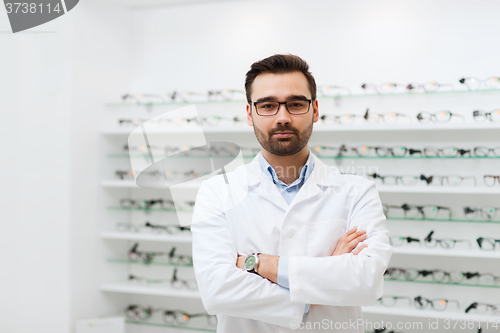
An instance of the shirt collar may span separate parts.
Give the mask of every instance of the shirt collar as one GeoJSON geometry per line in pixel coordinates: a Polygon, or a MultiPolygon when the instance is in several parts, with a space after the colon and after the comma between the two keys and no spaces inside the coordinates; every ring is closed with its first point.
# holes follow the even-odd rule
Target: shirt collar
{"type": "MultiPolygon", "coordinates": [[[[259,152],[258,157],[259,163],[263,172],[271,179],[274,183],[281,182],[278,178],[274,169],[262,155],[262,152],[259,152]]],[[[303,178],[305,182],[311,173],[314,167],[314,162],[313,155],[309,149],[309,153],[308,158],[304,166],[301,170],[299,178],[290,185],[301,183],[303,178]]]]}

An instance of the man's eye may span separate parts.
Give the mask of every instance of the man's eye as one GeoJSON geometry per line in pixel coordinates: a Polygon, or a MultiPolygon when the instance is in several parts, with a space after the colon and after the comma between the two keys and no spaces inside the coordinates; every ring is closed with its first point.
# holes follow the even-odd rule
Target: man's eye
{"type": "Polygon", "coordinates": [[[263,104],[262,103],[261,108],[265,109],[269,109],[273,108],[273,104],[263,104]]]}

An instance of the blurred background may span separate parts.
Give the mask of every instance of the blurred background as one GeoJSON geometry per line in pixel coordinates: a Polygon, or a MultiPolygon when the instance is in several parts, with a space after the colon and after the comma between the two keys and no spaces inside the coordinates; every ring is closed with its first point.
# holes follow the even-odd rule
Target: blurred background
{"type": "MultiPolygon", "coordinates": [[[[476,146],[499,147],[500,127],[487,119],[481,128],[471,111],[480,109],[489,112],[500,106],[495,79],[491,86],[470,87],[458,82],[462,78],[488,79],[499,75],[500,2],[492,0],[426,0],[280,1],[82,0],[74,10],[52,22],[12,35],[6,13],[0,9],[0,80],[1,212],[0,247],[4,257],[0,275],[0,332],[75,332],[77,319],[124,316],[124,311],[130,304],[177,309],[197,313],[205,311],[195,294],[160,293],[157,288],[135,289],[113,282],[124,280],[131,274],[158,276],[167,268],[169,280],[173,266],[158,267],[156,271],[128,262],[127,252],[138,241],[150,251],[170,251],[176,240],[167,244],[160,234],[157,238],[116,236],[116,222],[141,222],[164,218],[151,212],[114,209],[122,198],[157,198],[160,194],[117,183],[116,171],[129,169],[128,151],[122,149],[132,127],[120,127],[116,120],[138,118],[146,119],[189,104],[192,100],[128,100],[122,95],[165,95],[174,92],[201,92],[225,89],[244,90],[244,75],[252,63],[276,53],[292,53],[306,60],[319,86],[340,85],[339,97],[327,96],[319,100],[320,113],[342,115],[350,112],[361,118],[366,111],[407,113],[413,118],[412,125],[384,124],[358,125],[315,125],[319,130],[311,140],[314,145],[404,145],[408,147],[453,146],[470,149],[476,146]],[[440,124],[421,124],[415,115],[421,111],[436,112],[447,109],[464,117],[440,124]],[[430,95],[422,89],[411,95],[406,86],[413,82],[451,84],[430,95]],[[395,93],[360,88],[364,82],[384,89],[384,83],[399,83],[395,93]]],[[[403,185],[380,189],[383,203],[399,205],[405,202],[453,206],[458,216],[447,222],[388,221],[388,227],[397,235],[423,238],[434,228],[436,237],[469,238],[473,254],[462,252],[395,252],[395,264],[423,267],[498,273],[498,246],[485,257],[476,243],[477,236],[500,236],[500,230],[495,223],[477,223],[461,213],[464,205],[499,207],[500,187],[485,188],[484,174],[500,175],[499,159],[466,161],[423,160],[343,161],[344,165],[376,165],[380,174],[443,174],[476,175],[478,185],[409,190],[403,185]]],[[[372,320],[424,321],[424,329],[400,329],[396,332],[426,331],[429,319],[458,320],[471,302],[498,303],[499,288],[430,284],[386,283],[389,294],[460,299],[460,309],[441,312],[408,308],[399,311],[382,307],[367,311],[365,317],[372,320]]],[[[199,106],[200,113],[245,117],[245,102],[240,97],[238,103],[224,99],[199,106]]],[[[158,325],[131,324],[142,320],[127,319],[126,332],[184,332],[179,323],[169,324],[157,318],[149,321],[158,325]]],[[[238,130],[212,131],[213,138],[229,138],[240,145],[258,146],[250,127],[238,125],[238,130]]],[[[177,240],[177,252],[190,254],[189,240],[177,240]]],[[[213,324],[199,322],[205,330],[214,331],[213,324]]],[[[477,332],[477,325],[462,331],[477,332]]],[[[498,223],[498,217],[481,219],[498,223]]],[[[488,317],[473,317],[485,323],[488,317]]]]}

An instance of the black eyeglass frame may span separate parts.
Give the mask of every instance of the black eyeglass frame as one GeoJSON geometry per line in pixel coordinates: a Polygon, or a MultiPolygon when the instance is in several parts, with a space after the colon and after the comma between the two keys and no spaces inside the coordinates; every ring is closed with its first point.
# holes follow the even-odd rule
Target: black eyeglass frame
{"type": "Polygon", "coordinates": [[[256,114],[263,117],[274,116],[278,113],[280,108],[282,104],[284,104],[286,109],[289,114],[294,115],[301,115],[306,114],[310,111],[310,107],[312,103],[315,99],[296,99],[292,100],[283,102],[273,101],[265,101],[251,102],[250,104],[254,106],[256,114]],[[262,115],[258,113],[257,108],[257,104],[259,104],[260,103],[278,103],[278,106],[275,113],[274,114],[266,115],[262,115]],[[308,108],[306,112],[300,113],[292,113],[289,111],[287,103],[293,102],[297,102],[295,101],[307,101],[308,103],[308,108]]]}

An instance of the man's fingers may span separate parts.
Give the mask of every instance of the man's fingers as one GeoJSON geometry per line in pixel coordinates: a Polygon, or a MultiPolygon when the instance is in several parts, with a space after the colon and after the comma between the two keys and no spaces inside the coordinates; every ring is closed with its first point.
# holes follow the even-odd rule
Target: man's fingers
{"type": "Polygon", "coordinates": [[[360,231],[358,231],[350,235],[345,238],[345,242],[348,243],[357,238],[362,237],[360,236],[366,235],[366,231],[364,230],[360,231]]]}
{"type": "Polygon", "coordinates": [[[366,240],[367,236],[365,233],[364,235],[360,235],[360,236],[352,240],[347,244],[346,243],[346,247],[349,251],[350,252],[361,242],[365,240],[366,240]]]}
{"type": "Polygon", "coordinates": [[[367,244],[363,244],[361,245],[352,251],[350,252],[355,255],[356,255],[360,253],[363,249],[367,248],[367,244]]]}

